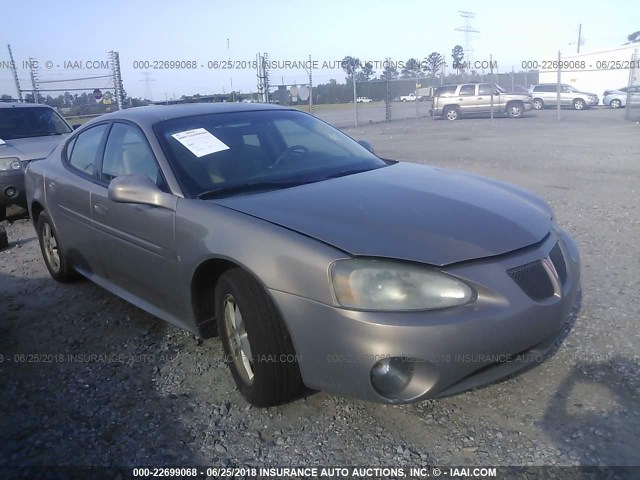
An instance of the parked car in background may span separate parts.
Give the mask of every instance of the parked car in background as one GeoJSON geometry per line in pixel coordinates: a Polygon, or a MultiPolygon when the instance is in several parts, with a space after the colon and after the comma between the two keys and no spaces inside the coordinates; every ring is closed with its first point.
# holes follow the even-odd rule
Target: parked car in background
{"type": "Polygon", "coordinates": [[[368,103],[372,102],[372,99],[367,97],[357,97],[356,102],[359,103],[368,103]]]}
{"type": "Polygon", "coordinates": [[[413,102],[419,99],[418,98],[414,93],[410,93],[412,94],[400,96],[400,101],[403,102],[413,102]]]}
{"type": "Polygon", "coordinates": [[[302,386],[378,402],[409,403],[473,388],[539,363],[552,351],[577,298],[580,274],[579,255],[575,242],[558,227],[551,207],[531,193],[506,183],[461,172],[383,159],[374,154],[370,145],[357,142],[319,119],[298,110],[263,104],[218,103],[134,108],[96,118],[76,131],[43,162],[33,162],[27,169],[28,204],[46,266],[54,279],[68,282],[79,272],[101,286],[150,313],[206,338],[219,334],[231,374],[243,396],[255,406],[270,406],[296,398],[302,386]]]}
{"type": "Polygon", "coordinates": [[[605,90],[603,94],[603,104],[612,108],[620,108],[626,106],[628,93],[638,93],[640,90],[640,86],[633,86],[631,87],[622,87],[618,89],[605,90]]]}
{"type": "MultiPolygon", "coordinates": [[[[594,93],[583,92],[570,85],[560,84],[560,98],[561,106],[570,107],[576,110],[581,110],[598,105],[599,101],[598,95],[594,93]]],[[[533,109],[540,110],[546,107],[557,106],[557,101],[558,97],[557,90],[557,84],[552,83],[548,84],[542,84],[532,85],[529,90],[532,97],[533,109]]]]}
{"type": "Polygon", "coordinates": [[[495,115],[506,115],[513,118],[522,117],[524,113],[532,108],[531,97],[528,93],[510,93],[494,83],[467,83],[463,84],[453,84],[437,87],[433,94],[431,116],[440,117],[450,120],[456,120],[465,116],[482,115],[490,114],[493,109],[495,115]]]}
{"type": "Polygon", "coordinates": [[[29,162],[45,158],[56,146],[62,137],[73,131],[66,121],[52,108],[45,105],[21,103],[0,103],[0,220],[5,220],[7,207],[14,204],[25,206],[24,177],[24,172],[29,162]]]}

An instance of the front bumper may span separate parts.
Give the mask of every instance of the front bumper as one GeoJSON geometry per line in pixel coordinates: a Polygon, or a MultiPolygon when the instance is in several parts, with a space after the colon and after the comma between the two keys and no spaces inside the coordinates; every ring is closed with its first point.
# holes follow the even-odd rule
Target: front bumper
{"type": "Polygon", "coordinates": [[[600,102],[599,97],[595,97],[595,98],[591,100],[587,100],[587,104],[590,106],[597,106],[599,103],[600,102]]]}
{"type": "Polygon", "coordinates": [[[24,178],[24,166],[21,170],[0,171],[0,205],[6,206],[15,204],[25,206],[26,204],[26,200],[24,178]],[[12,195],[11,194],[12,189],[16,193],[12,195]]]}
{"type": "Polygon", "coordinates": [[[323,304],[279,291],[270,291],[286,322],[293,341],[304,382],[310,388],[384,403],[406,403],[454,393],[495,381],[543,360],[546,353],[552,350],[575,303],[579,289],[580,267],[577,246],[566,234],[553,231],[537,247],[491,259],[468,262],[447,268],[447,272],[464,279],[475,287],[478,299],[470,305],[439,311],[390,313],[352,311],[323,304]],[[507,270],[546,258],[556,243],[560,243],[564,256],[567,275],[558,295],[539,301],[532,300],[507,274],[507,270]],[[404,390],[391,398],[378,393],[371,383],[371,372],[375,362],[386,357],[403,357],[415,359],[412,379],[404,390]]]}

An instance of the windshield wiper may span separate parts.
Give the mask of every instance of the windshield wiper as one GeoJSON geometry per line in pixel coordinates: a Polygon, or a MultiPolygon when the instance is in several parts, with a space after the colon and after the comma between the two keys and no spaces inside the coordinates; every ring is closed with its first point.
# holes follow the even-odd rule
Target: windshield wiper
{"type": "Polygon", "coordinates": [[[213,198],[230,195],[241,193],[253,192],[263,190],[271,190],[282,189],[301,185],[314,182],[309,180],[303,181],[293,181],[287,182],[283,181],[279,182],[252,182],[239,185],[224,187],[203,192],[197,195],[197,199],[202,199],[213,198]]]}
{"type": "MultiPolygon", "coordinates": [[[[365,167],[367,168],[349,169],[341,170],[341,171],[331,174],[323,178],[326,179],[336,178],[355,174],[362,173],[367,171],[377,169],[375,168],[365,167]]],[[[380,168],[382,167],[378,167],[376,168],[380,168]]]]}

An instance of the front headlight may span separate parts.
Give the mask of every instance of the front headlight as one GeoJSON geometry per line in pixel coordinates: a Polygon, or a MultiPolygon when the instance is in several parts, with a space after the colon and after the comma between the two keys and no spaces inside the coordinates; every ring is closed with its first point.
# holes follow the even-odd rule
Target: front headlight
{"type": "Polygon", "coordinates": [[[21,168],[21,164],[19,158],[15,157],[9,157],[5,158],[0,158],[0,171],[18,170],[21,168]]]}
{"type": "Polygon", "coordinates": [[[471,287],[460,280],[431,268],[390,260],[364,259],[339,260],[332,264],[330,271],[333,288],[337,302],[343,307],[364,310],[395,311],[424,310],[439,309],[463,305],[472,301],[476,295],[471,287]]]}

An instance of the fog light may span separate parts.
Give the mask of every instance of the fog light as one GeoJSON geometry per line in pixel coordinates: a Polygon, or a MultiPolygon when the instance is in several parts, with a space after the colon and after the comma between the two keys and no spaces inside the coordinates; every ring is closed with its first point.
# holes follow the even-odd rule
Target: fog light
{"type": "Polygon", "coordinates": [[[12,187],[9,187],[5,189],[5,195],[10,198],[14,197],[17,193],[16,189],[12,187]]]}
{"type": "Polygon", "coordinates": [[[371,382],[376,391],[382,395],[389,398],[394,398],[408,386],[413,376],[414,370],[414,363],[412,359],[404,357],[394,357],[381,360],[374,365],[371,371],[371,382]]]}

